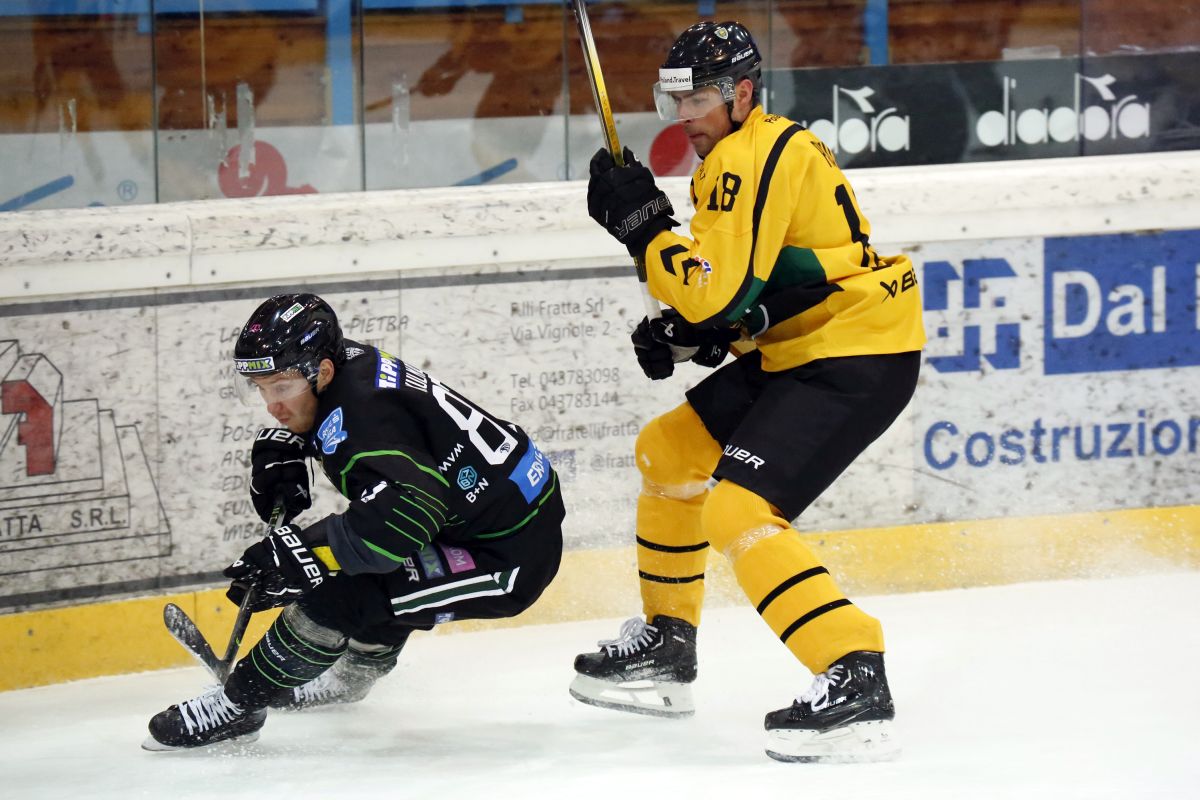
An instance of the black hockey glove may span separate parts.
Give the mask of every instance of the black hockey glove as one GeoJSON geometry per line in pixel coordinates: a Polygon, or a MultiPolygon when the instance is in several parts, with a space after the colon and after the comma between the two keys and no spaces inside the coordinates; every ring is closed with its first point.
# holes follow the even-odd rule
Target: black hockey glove
{"type": "Polygon", "coordinates": [[[636,160],[628,148],[624,149],[625,167],[617,167],[608,149],[600,148],[591,160],[587,200],[589,215],[627,248],[634,258],[643,257],[650,241],[660,232],[680,225],[670,215],[674,213],[670,201],[656,185],[651,171],[636,160]]]}
{"type": "Polygon", "coordinates": [[[712,368],[720,365],[728,354],[731,343],[739,338],[740,334],[734,328],[700,328],[690,323],[673,309],[666,309],[661,317],[653,320],[645,317],[631,336],[639,362],[647,376],[654,380],[665,378],[673,373],[673,364],[689,360],[701,366],[712,368]]]}
{"type": "Polygon", "coordinates": [[[304,541],[299,526],[286,525],[273,531],[261,540],[247,548],[241,557],[223,571],[223,575],[235,581],[227,592],[227,597],[239,606],[246,590],[242,584],[254,584],[256,594],[250,609],[256,612],[289,604],[321,584],[331,572],[304,541]]]}
{"type": "Polygon", "coordinates": [[[650,332],[650,322],[645,316],[630,336],[638,362],[645,375],[652,380],[659,380],[664,379],[672,375],[675,361],[670,345],[660,342],[653,338],[650,332]]]}
{"type": "Polygon", "coordinates": [[[288,521],[310,507],[309,476],[305,456],[305,437],[283,428],[266,428],[259,431],[251,452],[252,472],[250,485],[251,497],[256,512],[264,522],[270,520],[275,498],[280,497],[284,503],[284,522],[288,521]]]}

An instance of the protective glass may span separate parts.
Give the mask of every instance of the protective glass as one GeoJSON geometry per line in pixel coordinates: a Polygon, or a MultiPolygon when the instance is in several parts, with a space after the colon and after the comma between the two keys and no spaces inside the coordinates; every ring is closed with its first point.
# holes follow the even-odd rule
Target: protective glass
{"type": "Polygon", "coordinates": [[[668,121],[677,121],[700,118],[714,109],[734,100],[734,81],[730,78],[720,78],[715,83],[686,90],[675,89],[665,90],[661,82],[654,84],[654,96],[656,108],[661,119],[668,121]]]}
{"type": "Polygon", "coordinates": [[[238,374],[234,376],[234,384],[238,398],[244,405],[255,407],[260,405],[286,401],[298,396],[310,390],[310,382],[295,368],[281,372],[264,375],[249,376],[238,374]]]}

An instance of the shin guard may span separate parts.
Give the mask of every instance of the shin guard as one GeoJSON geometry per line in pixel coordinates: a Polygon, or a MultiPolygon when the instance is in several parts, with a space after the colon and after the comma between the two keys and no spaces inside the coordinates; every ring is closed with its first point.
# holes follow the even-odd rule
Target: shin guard
{"type": "Polygon", "coordinates": [[[347,637],[335,630],[323,626],[310,619],[298,605],[290,605],[284,609],[264,636],[237,665],[224,686],[231,700],[244,708],[257,709],[283,702],[293,689],[318,677],[336,662],[347,649],[347,637]]]}
{"type": "Polygon", "coordinates": [[[709,546],[701,531],[701,511],[707,495],[709,477],[720,455],[720,449],[687,403],[649,422],[639,435],[636,446],[636,461],[644,482],[637,506],[637,555],[643,611],[648,622],[661,615],[682,619],[694,626],[699,624],[704,594],[704,575],[709,546]]]}
{"type": "Polygon", "coordinates": [[[710,543],[728,556],[740,586],[755,605],[758,612],[793,654],[814,674],[823,672],[836,660],[853,651],[883,652],[882,628],[877,620],[862,611],[844,596],[829,573],[791,527],[764,499],[729,481],[722,481],[711,492],[702,516],[702,527],[710,543]]]}

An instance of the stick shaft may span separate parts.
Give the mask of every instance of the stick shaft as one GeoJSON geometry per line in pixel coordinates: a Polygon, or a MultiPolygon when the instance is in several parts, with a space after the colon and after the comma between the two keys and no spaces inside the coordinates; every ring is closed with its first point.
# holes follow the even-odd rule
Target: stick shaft
{"type": "MultiPolygon", "coordinates": [[[[579,31],[585,64],[604,135],[606,146],[618,167],[624,167],[623,151],[618,135],[586,9],[586,0],[572,0],[575,17],[579,31]]],[[[649,318],[657,318],[661,316],[661,310],[658,303],[650,294],[646,286],[647,278],[645,263],[643,257],[634,257],[637,276],[640,282],[645,309],[649,318]]]]}
{"type": "MultiPolygon", "coordinates": [[[[252,614],[251,607],[256,587],[254,583],[248,584],[237,614],[224,655],[219,665],[218,679],[223,683],[232,670],[243,637],[252,614]]],[[[284,510],[284,504],[282,498],[277,498],[272,511],[271,517],[265,525],[264,536],[270,534],[282,521],[284,510]]]]}

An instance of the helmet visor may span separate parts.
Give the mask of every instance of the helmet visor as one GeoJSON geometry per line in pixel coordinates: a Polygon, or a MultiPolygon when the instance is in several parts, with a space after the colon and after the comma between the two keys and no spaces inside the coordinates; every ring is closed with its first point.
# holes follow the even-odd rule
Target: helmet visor
{"type": "Polygon", "coordinates": [[[286,401],[301,395],[310,390],[311,384],[298,369],[293,368],[280,372],[254,376],[239,374],[234,375],[236,393],[240,401],[245,405],[253,407],[260,405],[286,401]]]}
{"type": "Polygon", "coordinates": [[[714,109],[734,100],[734,83],[732,78],[725,77],[703,86],[683,88],[675,88],[669,83],[665,84],[661,81],[655,84],[653,90],[656,108],[661,119],[672,122],[703,117],[714,109]]]}

